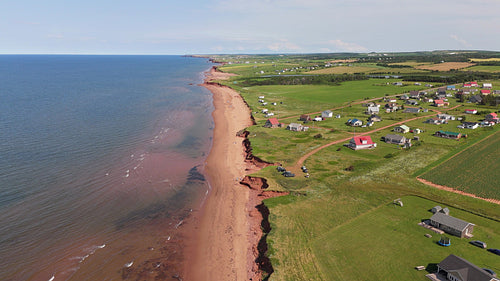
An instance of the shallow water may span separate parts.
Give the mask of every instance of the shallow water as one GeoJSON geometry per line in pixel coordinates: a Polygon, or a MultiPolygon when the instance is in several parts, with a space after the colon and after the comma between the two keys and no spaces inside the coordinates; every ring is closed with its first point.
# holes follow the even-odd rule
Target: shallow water
{"type": "Polygon", "coordinates": [[[195,212],[208,187],[203,177],[196,176],[195,170],[200,171],[210,147],[213,122],[211,118],[212,106],[210,92],[196,85],[203,79],[202,72],[213,66],[204,59],[169,56],[0,56],[0,223],[0,280],[67,280],[115,280],[139,275],[145,279],[158,276],[168,280],[180,270],[179,263],[183,258],[182,245],[189,242],[178,229],[183,228],[183,221],[195,212]]]}

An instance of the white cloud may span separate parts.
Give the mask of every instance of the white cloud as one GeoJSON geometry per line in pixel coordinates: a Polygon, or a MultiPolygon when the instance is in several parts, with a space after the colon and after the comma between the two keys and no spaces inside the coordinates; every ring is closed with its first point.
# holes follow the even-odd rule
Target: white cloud
{"type": "Polygon", "coordinates": [[[276,52],[293,51],[298,51],[302,49],[297,45],[288,41],[288,40],[283,39],[279,41],[272,43],[267,46],[268,49],[276,52]]]}
{"type": "Polygon", "coordinates": [[[456,35],[452,34],[451,36],[450,34],[450,38],[451,38],[456,41],[460,43],[462,45],[466,47],[470,47],[472,45],[468,43],[465,39],[461,38],[456,35]]]}
{"type": "Polygon", "coordinates": [[[369,50],[367,48],[362,46],[355,43],[345,42],[341,40],[337,39],[333,40],[329,40],[328,43],[328,44],[332,45],[339,51],[358,52],[365,52],[369,50]]]}

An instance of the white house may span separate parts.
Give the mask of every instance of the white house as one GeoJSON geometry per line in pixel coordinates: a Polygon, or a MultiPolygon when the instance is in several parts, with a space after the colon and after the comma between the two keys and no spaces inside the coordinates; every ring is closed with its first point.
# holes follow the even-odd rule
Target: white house
{"type": "Polygon", "coordinates": [[[330,110],[325,110],[324,112],[323,110],[321,117],[326,118],[332,118],[333,116],[333,112],[330,110]]]}
{"type": "Polygon", "coordinates": [[[483,83],[482,88],[487,88],[491,89],[492,87],[492,83],[483,83]]]}

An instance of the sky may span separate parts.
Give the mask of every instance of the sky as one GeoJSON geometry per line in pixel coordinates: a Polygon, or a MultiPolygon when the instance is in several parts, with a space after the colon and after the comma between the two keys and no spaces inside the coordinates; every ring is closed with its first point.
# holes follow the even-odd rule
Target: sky
{"type": "Polygon", "coordinates": [[[99,0],[74,1],[68,0],[0,0],[0,54],[162,54],[173,55],[196,54],[265,54],[349,52],[390,52],[448,50],[485,50],[500,51],[500,0],[282,0],[123,0],[119,1],[99,0]]]}

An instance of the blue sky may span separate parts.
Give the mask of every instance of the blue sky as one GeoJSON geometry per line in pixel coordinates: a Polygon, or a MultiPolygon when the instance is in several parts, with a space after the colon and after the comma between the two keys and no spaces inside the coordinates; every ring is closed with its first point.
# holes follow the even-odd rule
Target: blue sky
{"type": "Polygon", "coordinates": [[[417,1],[401,0],[197,0],[165,0],[121,1],[99,0],[74,1],[52,0],[41,1],[15,0],[0,0],[0,53],[9,54],[183,54],[246,53],[305,53],[328,52],[377,52],[463,49],[500,51],[500,0],[421,0],[417,1]]]}

